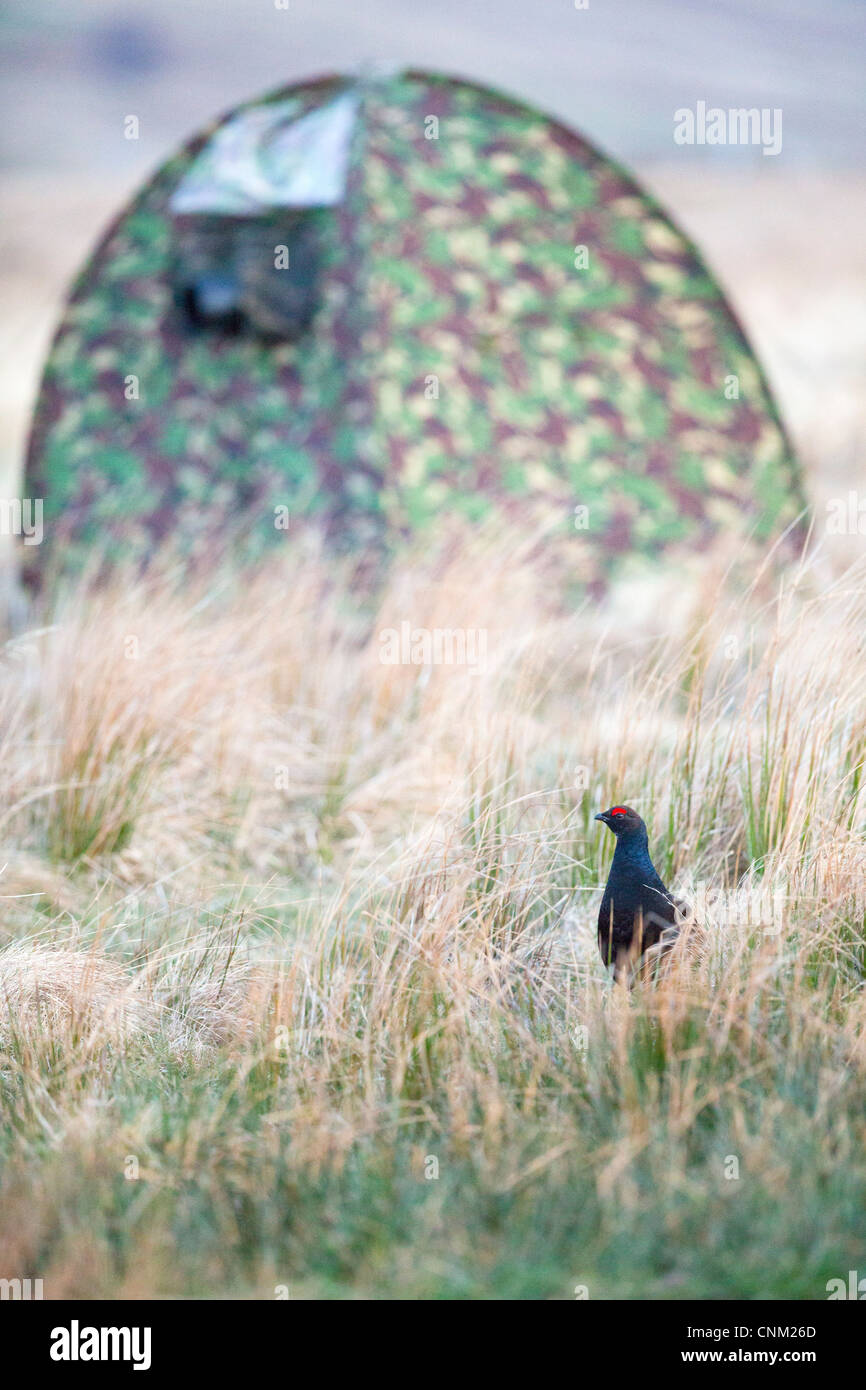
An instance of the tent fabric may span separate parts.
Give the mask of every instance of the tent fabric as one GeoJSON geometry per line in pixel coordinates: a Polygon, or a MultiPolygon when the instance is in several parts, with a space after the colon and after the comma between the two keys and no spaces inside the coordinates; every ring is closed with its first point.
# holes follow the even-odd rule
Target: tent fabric
{"type": "MultiPolygon", "coordinates": [[[[74,288],[46,367],[27,460],[26,489],[44,500],[45,543],[26,558],[41,567],[51,555],[72,570],[94,555],[144,560],[167,535],[191,556],[223,551],[232,536],[246,557],[285,537],[274,525],[274,508],[318,520],[343,544],[411,534],[455,515],[478,521],[496,511],[528,525],[545,518],[571,528],[576,506],[589,518],[575,561],[580,579],[602,583],[621,555],[656,555],[667,545],[702,546],[722,528],[768,536],[792,522],[804,506],[797,467],[764,377],[721,291],[688,241],[631,178],[576,134],[526,105],[464,81],[412,71],[363,86],[348,154],[345,195],[333,208],[317,211],[322,300],[310,329],[297,341],[191,332],[171,300],[172,200],[216,129],[230,130],[238,112],[193,141],[154,176],[106,234],[74,288]]],[[[272,94],[308,121],[356,90],[345,78],[328,78],[272,94]]],[[[262,239],[269,255],[280,232],[278,208],[262,239]]]]}
{"type": "Polygon", "coordinates": [[[228,119],[206,144],[169,200],[170,211],[176,215],[203,213],[249,216],[265,213],[276,207],[310,208],[335,206],[345,198],[350,151],[359,100],[352,91],[301,117],[297,101],[275,102],[247,109],[228,119]]]}

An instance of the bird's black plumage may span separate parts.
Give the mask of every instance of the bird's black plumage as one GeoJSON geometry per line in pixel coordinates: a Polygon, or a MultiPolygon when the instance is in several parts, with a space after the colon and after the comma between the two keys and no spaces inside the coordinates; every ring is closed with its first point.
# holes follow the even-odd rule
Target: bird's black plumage
{"type": "Polygon", "coordinates": [[[603,961],[614,970],[615,976],[627,975],[629,968],[651,947],[671,945],[676,937],[679,905],[671,895],[657,873],[650,857],[645,823],[636,811],[626,806],[617,805],[594,817],[608,826],[616,837],[616,847],[598,916],[598,942],[603,961]]]}

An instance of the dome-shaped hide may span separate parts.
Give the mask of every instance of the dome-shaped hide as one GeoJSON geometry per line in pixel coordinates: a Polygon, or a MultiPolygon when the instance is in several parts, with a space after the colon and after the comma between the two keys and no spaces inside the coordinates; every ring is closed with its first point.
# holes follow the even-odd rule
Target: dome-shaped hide
{"type": "Polygon", "coordinates": [[[416,531],[454,514],[479,519],[495,508],[530,525],[550,515],[585,528],[575,551],[580,578],[599,583],[621,554],[652,553],[675,543],[698,548],[721,527],[767,536],[791,522],[803,507],[796,466],[760,369],[723,295],[687,240],[634,181],[575,134],[535,110],[464,81],[416,72],[358,85],[339,77],[296,86],[242,109],[260,124],[262,109],[282,102],[292,123],[347,99],[353,109],[331,161],[345,157],[334,196],[280,197],[280,146],[264,142],[277,193],[253,170],[259,202],[202,209],[179,194],[208,184],[215,126],[162,167],[108,231],[74,288],[46,367],[29,449],[24,495],[43,498],[45,543],[26,552],[27,563],[75,568],[94,553],[144,560],[166,536],[192,556],[238,547],[247,557],[286,537],[274,518],[314,516],[346,543],[416,531]]]}

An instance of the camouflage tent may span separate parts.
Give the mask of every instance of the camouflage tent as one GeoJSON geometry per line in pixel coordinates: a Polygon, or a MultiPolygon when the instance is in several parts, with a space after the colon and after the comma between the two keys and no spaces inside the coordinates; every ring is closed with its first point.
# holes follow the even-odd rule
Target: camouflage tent
{"type": "Polygon", "coordinates": [[[45,544],[25,555],[37,567],[50,555],[72,568],[94,552],[143,559],[168,535],[192,556],[236,543],[247,556],[284,537],[278,518],[316,517],[341,543],[398,537],[457,514],[476,520],[496,508],[529,522],[548,514],[570,528],[578,507],[587,527],[580,550],[581,578],[599,582],[617,555],[702,544],[719,527],[744,527],[764,537],[788,524],[803,507],[796,466],[763,375],[722,293],[688,241],[631,178],[577,135],[532,108],[470,83],[419,71],[357,85],[339,76],[295,86],[244,109],[255,115],[277,102],[298,122],[349,96],[354,105],[341,187],[331,199],[311,194],[305,212],[259,199],[252,222],[240,208],[235,274],[252,306],[275,303],[275,275],[301,272],[315,288],[308,322],[295,334],[269,331],[252,310],[246,321],[203,326],[178,303],[179,189],[197,188],[221,121],[166,163],[111,227],[75,285],[46,367],[29,449],[25,495],[44,499],[45,544]],[[279,250],[289,243],[315,250],[279,266],[279,250]]]}

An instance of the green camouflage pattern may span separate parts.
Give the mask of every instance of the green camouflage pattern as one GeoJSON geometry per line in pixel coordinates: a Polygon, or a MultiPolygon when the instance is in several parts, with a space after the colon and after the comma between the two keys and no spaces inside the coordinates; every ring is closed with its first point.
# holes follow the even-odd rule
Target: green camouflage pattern
{"type": "MultiPolygon", "coordinates": [[[[701,548],[716,531],[736,528],[764,538],[792,523],[804,506],[797,465],[760,369],[725,298],[689,242],[631,178],[573,132],[525,105],[460,80],[413,72],[364,86],[345,201],[319,213],[320,300],[311,328],[296,341],[191,331],[172,303],[170,195],[216,125],[165,165],[109,230],[75,286],[46,367],[29,448],[24,495],[43,498],[45,542],[26,551],[28,563],[74,569],[99,554],[143,561],[167,536],[192,558],[236,549],[245,559],[286,538],[274,517],[317,518],[341,544],[395,539],[457,516],[479,521],[495,512],[528,525],[547,520],[582,529],[576,564],[581,580],[602,584],[616,558],[678,545],[701,548]]],[[[330,78],[276,92],[269,100],[295,99],[301,112],[313,111],[348,86],[345,79],[330,78]]],[[[262,266],[271,275],[279,219],[261,237],[262,266]]]]}

